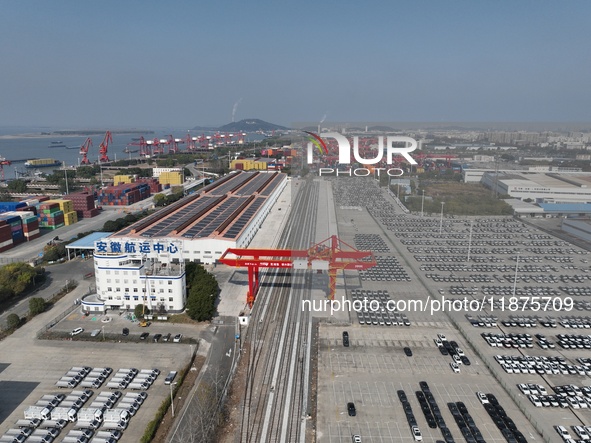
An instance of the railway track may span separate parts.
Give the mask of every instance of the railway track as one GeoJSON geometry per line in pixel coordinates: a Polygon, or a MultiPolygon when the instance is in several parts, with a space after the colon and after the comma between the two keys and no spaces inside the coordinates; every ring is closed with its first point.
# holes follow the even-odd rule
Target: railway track
{"type": "MultiPolygon", "coordinates": [[[[247,371],[247,382],[242,401],[242,411],[240,433],[236,435],[236,441],[243,443],[305,442],[307,420],[311,329],[312,325],[309,312],[302,311],[300,302],[310,296],[310,286],[305,271],[290,271],[274,270],[266,272],[261,280],[261,288],[251,315],[250,325],[245,340],[245,345],[250,350],[247,371]]],[[[306,249],[315,239],[319,183],[307,180],[292,204],[292,214],[280,240],[279,248],[306,249]]]]}

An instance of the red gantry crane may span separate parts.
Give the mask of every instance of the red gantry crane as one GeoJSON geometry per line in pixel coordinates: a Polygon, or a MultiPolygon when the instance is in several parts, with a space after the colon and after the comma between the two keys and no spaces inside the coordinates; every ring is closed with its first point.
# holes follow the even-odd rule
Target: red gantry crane
{"type": "Polygon", "coordinates": [[[249,286],[247,297],[247,303],[251,308],[254,303],[260,285],[259,274],[260,268],[308,269],[323,271],[328,271],[329,279],[329,299],[334,300],[336,289],[336,277],[339,270],[363,270],[371,268],[377,264],[372,251],[360,251],[343,242],[334,235],[329,238],[312,246],[307,250],[228,248],[218,261],[229,266],[248,268],[249,286]]]}
{"type": "Polygon", "coordinates": [[[102,162],[109,162],[110,160],[107,154],[108,153],[108,149],[109,143],[112,143],[112,136],[110,131],[107,131],[105,135],[103,140],[99,146],[99,155],[100,153],[99,161],[102,162]]]}
{"type": "Polygon", "coordinates": [[[92,140],[89,136],[80,148],[79,153],[82,157],[81,164],[86,165],[90,164],[90,162],[88,158],[88,154],[89,150],[92,146],[93,145],[92,140]]]}

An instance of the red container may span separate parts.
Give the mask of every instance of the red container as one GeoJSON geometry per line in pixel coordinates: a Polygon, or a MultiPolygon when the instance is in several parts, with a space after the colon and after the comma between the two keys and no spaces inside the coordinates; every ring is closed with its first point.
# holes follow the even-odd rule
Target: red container
{"type": "Polygon", "coordinates": [[[30,236],[25,236],[27,240],[27,241],[31,241],[35,239],[40,237],[41,235],[42,234],[38,233],[30,236]]]}

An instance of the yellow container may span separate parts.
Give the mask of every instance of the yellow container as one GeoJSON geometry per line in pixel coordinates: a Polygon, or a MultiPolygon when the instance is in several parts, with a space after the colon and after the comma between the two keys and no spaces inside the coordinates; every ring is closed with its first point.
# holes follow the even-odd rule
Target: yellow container
{"type": "Polygon", "coordinates": [[[77,213],[74,211],[70,211],[72,212],[64,213],[64,224],[68,226],[78,222],[77,213]]]}

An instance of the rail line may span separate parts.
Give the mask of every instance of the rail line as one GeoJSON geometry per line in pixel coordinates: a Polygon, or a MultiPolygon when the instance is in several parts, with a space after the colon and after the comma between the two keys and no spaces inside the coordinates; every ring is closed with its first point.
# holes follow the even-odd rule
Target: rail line
{"type": "MultiPolygon", "coordinates": [[[[261,281],[261,289],[251,315],[251,324],[245,338],[245,345],[250,350],[246,376],[247,383],[242,401],[242,414],[239,434],[235,440],[246,443],[304,442],[306,429],[308,369],[309,354],[308,350],[311,331],[310,313],[302,311],[300,302],[310,294],[309,282],[304,271],[290,271],[273,270],[265,273],[261,281]]],[[[292,215],[281,237],[279,248],[306,249],[315,239],[319,184],[313,181],[306,181],[298,193],[292,205],[292,215]]]]}

